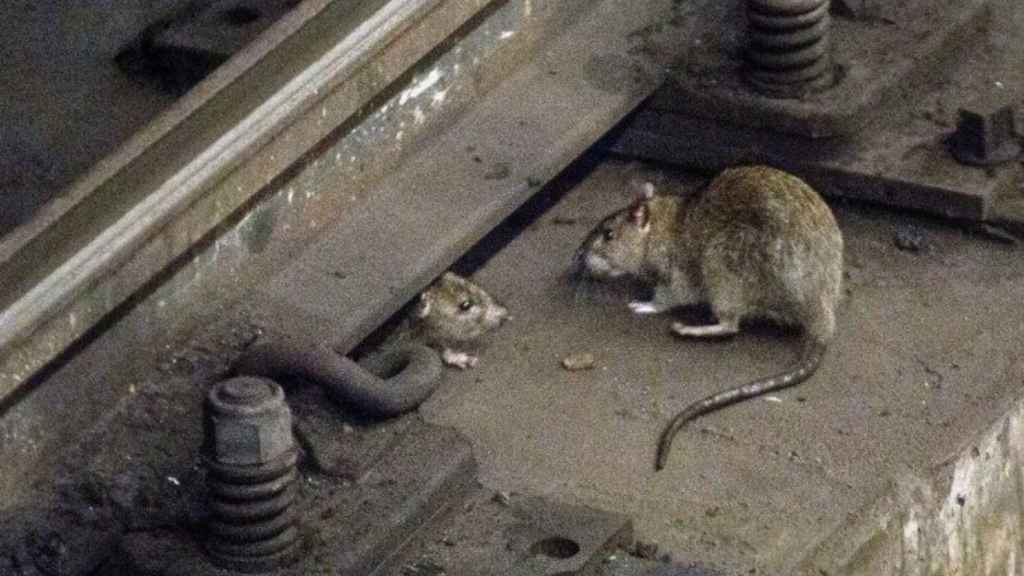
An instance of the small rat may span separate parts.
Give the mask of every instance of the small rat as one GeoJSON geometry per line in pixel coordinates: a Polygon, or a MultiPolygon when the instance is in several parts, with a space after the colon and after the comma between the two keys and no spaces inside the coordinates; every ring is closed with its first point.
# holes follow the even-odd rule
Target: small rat
{"type": "Polygon", "coordinates": [[[800,362],[784,372],[715,394],[692,404],[673,418],[659,440],[656,469],[664,468],[675,435],[688,421],[719,408],[804,381],[814,373],[835,333],[835,312],[840,299],[843,264],[843,239],[831,210],[810,186],[792,174],[766,166],[741,166],[725,170],[700,191],[687,198],[654,195],[654,186],[648,183],[631,205],[604,218],[589,234],[574,255],[575,276],[599,279],[633,276],[653,286],[654,297],[648,302],[633,301],[628,306],[637,314],[656,314],[681,305],[708,303],[718,322],[703,327],[674,322],[671,330],[682,337],[710,337],[736,334],[743,320],[758,317],[802,328],[804,344],[800,362]]]}
{"type": "Polygon", "coordinates": [[[420,294],[411,312],[405,315],[395,334],[382,349],[356,362],[333,349],[329,344],[279,337],[258,343],[245,351],[233,364],[235,375],[251,375],[287,380],[297,377],[323,388],[329,396],[343,404],[375,416],[394,417],[416,408],[435,391],[442,368],[441,362],[464,369],[476,365],[477,357],[454,348],[478,344],[482,337],[509,318],[508,310],[477,285],[452,273],[445,273],[420,294]]]}
{"type": "Polygon", "coordinates": [[[411,338],[439,350],[445,364],[463,369],[477,366],[478,357],[464,349],[474,349],[483,336],[495,329],[510,317],[509,311],[482,288],[469,280],[451,272],[446,272],[421,293],[400,334],[401,339],[411,338]]]}

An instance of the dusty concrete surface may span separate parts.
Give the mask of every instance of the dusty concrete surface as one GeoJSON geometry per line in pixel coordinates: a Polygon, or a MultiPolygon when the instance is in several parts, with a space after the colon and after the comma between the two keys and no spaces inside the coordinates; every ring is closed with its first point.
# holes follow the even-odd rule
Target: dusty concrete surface
{"type": "MultiPolygon", "coordinates": [[[[453,427],[469,438],[485,493],[542,497],[622,514],[632,518],[638,538],[688,566],[695,563],[726,574],[913,574],[932,565],[936,574],[958,561],[962,574],[1013,574],[1020,564],[1021,473],[1020,439],[1024,412],[1018,399],[1024,368],[1019,342],[1024,265],[1018,248],[967,234],[945,223],[858,206],[834,206],[847,241],[847,299],[841,311],[839,337],[818,374],[799,388],[706,416],[680,435],[668,469],[653,473],[654,444],[663,424],[683,405],[725,385],[775,370],[794,356],[795,338],[771,327],[758,327],[726,342],[681,342],[668,333],[669,318],[632,317],[622,291],[579,292],[565,282],[566,265],[581,237],[604,214],[625,202],[632,166],[601,158],[580,165],[482,244],[479,254],[489,255],[511,238],[474,276],[512,309],[515,318],[497,333],[473,371],[448,370],[446,382],[420,412],[429,423],[453,427]],[[594,369],[568,373],[560,363],[568,355],[583,352],[595,355],[594,369]]],[[[75,450],[66,450],[57,479],[40,481],[35,505],[72,500],[108,506],[128,530],[137,531],[202,518],[193,494],[202,479],[198,417],[203,389],[224,375],[232,359],[255,339],[262,328],[230,313],[188,342],[165,353],[165,362],[129,380],[130,393],[75,450]]],[[[111,536],[77,529],[74,544],[110,551],[111,536]]],[[[28,514],[5,508],[10,538],[22,533],[28,514]]],[[[700,177],[671,175],[660,178],[681,191],[698,184],[700,177]]],[[[76,555],[70,556],[96,565],[104,554],[76,555]]],[[[470,268],[478,259],[474,252],[462,263],[470,268]]]]}
{"type": "Polygon", "coordinates": [[[0,70],[0,126],[0,236],[34,211],[172,102],[172,97],[142,85],[122,73],[114,63],[116,53],[155,19],[183,5],[186,0],[132,0],[127,2],[102,0],[68,4],[60,1],[33,2],[27,1],[4,2],[0,10],[0,58],[5,64],[0,70]]]}
{"type": "MultiPolygon", "coordinates": [[[[472,440],[484,483],[496,489],[568,499],[633,516],[640,538],[661,544],[679,559],[704,561],[737,573],[793,574],[837,528],[875,520],[865,509],[887,492],[893,479],[909,474],[930,480],[948,475],[948,465],[1013,405],[1024,379],[1019,332],[1023,322],[1024,264],[1016,248],[976,238],[943,223],[856,206],[834,206],[846,239],[846,300],[839,314],[839,335],[822,368],[807,384],[769,398],[748,402],[698,420],[679,436],[667,470],[653,473],[654,446],[661,428],[684,405],[723,387],[779,369],[795,356],[795,338],[771,327],[759,327],[724,342],[682,342],[668,332],[668,317],[636,317],[625,308],[626,294],[605,292],[580,298],[563,276],[577,242],[600,217],[627,201],[628,166],[606,161],[480,270],[475,279],[505,300],[514,315],[471,372],[454,373],[422,410],[429,421],[457,427],[472,440]],[[595,355],[595,369],[570,373],[561,367],[562,358],[583,351],[595,355]],[[895,240],[910,233],[923,241],[918,252],[899,250],[895,240]]],[[[1020,471],[1010,466],[1006,473],[1020,481],[1020,471]]]]}
{"type": "MultiPolygon", "coordinates": [[[[905,574],[958,566],[963,574],[1021,574],[1024,556],[999,556],[1021,542],[1021,409],[1017,395],[1024,376],[1019,340],[1024,269],[1019,249],[966,234],[944,223],[854,206],[835,206],[847,240],[849,297],[840,314],[840,335],[820,372],[805,385],[769,399],[750,402],[700,420],[678,438],[669,469],[655,476],[652,469],[654,441],[671,415],[692,400],[736,381],[775,370],[793,357],[796,342],[790,335],[765,326],[726,342],[682,343],[668,333],[669,318],[636,318],[627,313],[624,293],[577,294],[562,277],[573,249],[598,218],[625,201],[624,165],[604,160],[580,181],[565,180],[569,193],[480,270],[476,278],[508,303],[516,316],[483,355],[481,367],[467,373],[448,371],[449,381],[422,411],[430,422],[454,426],[471,439],[486,489],[587,504],[634,517],[640,538],[657,543],[681,561],[698,561],[736,573],[896,573],[911,554],[934,561],[904,565],[905,574]],[[560,367],[565,356],[583,351],[595,355],[595,369],[570,373],[560,367]]],[[[259,326],[235,321],[213,326],[182,349],[166,350],[166,364],[125,378],[94,362],[75,366],[99,387],[129,390],[112,415],[96,418],[109,435],[91,436],[80,451],[70,451],[55,488],[89,492],[93,482],[83,469],[115,483],[117,502],[153,523],[197,513],[182,506],[182,494],[198,473],[196,416],[203,386],[226,370],[228,360],[249,342],[259,326]]],[[[83,387],[57,391],[47,398],[53,412],[71,412],[91,401],[83,387]]]]}

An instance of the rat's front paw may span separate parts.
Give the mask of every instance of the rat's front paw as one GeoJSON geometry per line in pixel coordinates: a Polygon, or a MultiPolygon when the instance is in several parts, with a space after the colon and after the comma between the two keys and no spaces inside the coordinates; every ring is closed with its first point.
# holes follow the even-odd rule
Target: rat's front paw
{"type": "Polygon", "coordinates": [[[632,301],[627,305],[634,314],[643,315],[647,315],[658,314],[663,312],[667,309],[652,301],[647,302],[641,301],[632,301]]]}
{"type": "Polygon", "coordinates": [[[478,359],[476,356],[463,352],[456,351],[451,349],[445,348],[442,353],[442,360],[446,365],[456,367],[460,369],[466,369],[475,367],[478,363],[478,359]]]}

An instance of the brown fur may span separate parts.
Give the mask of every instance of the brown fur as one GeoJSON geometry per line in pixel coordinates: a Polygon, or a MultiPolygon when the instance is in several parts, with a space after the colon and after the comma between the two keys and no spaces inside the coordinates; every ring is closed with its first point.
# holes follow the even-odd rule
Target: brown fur
{"type": "Polygon", "coordinates": [[[715,336],[736,333],[743,320],[759,317],[802,328],[806,342],[801,362],[786,372],[714,395],[690,406],[671,421],[660,442],[657,468],[662,468],[676,432],[690,419],[732,403],[798,383],[812,375],[835,332],[835,311],[840,298],[843,260],[843,239],[831,211],[812,188],[795,176],[767,166],[746,166],[727,169],[691,199],[653,195],[649,188],[632,205],[607,217],[590,234],[576,253],[576,267],[596,279],[630,275],[649,281],[655,291],[652,302],[634,302],[629,306],[639,313],[661,312],[675,306],[708,303],[719,323],[708,328],[673,324],[673,331],[682,336],[715,336]]]}
{"type": "Polygon", "coordinates": [[[446,363],[463,368],[475,366],[477,358],[465,350],[476,347],[482,337],[502,324],[509,316],[508,310],[477,284],[453,273],[446,272],[426,289],[420,296],[411,314],[407,328],[408,336],[440,350],[446,363]]]}

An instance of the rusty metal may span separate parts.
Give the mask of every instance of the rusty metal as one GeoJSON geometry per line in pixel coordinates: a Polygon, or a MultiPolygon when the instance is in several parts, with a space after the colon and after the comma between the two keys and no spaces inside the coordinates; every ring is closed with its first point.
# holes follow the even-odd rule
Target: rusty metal
{"type": "Polygon", "coordinates": [[[746,79],[758,92],[775,97],[791,97],[816,89],[827,87],[832,81],[832,63],[830,53],[830,0],[747,0],[748,39],[746,79]]]}
{"type": "Polygon", "coordinates": [[[292,418],[280,386],[266,378],[240,377],[217,383],[208,394],[205,418],[205,450],[208,461],[208,483],[212,516],[207,525],[209,536],[205,545],[211,561],[220,567],[245,572],[263,572],[289,564],[297,559],[299,539],[294,508],[297,453],[291,430],[292,418]]]}
{"type": "MultiPolygon", "coordinates": [[[[843,77],[828,89],[799,98],[765,98],[753,96],[747,83],[720,71],[731,70],[727,40],[717,40],[712,49],[705,49],[707,72],[716,76],[716,82],[702,82],[703,67],[681,70],[637,113],[607,140],[613,151],[713,171],[738,163],[766,163],[786,168],[805,177],[826,194],[922,211],[951,218],[993,222],[1023,220],[1024,206],[1018,193],[1021,166],[1013,162],[983,170],[966,167],[950,158],[951,112],[964,105],[985,115],[968,133],[975,142],[976,156],[1016,145],[1006,121],[993,122],[997,108],[979,102],[1020,100],[1019,90],[1011,83],[991,79],[1015,77],[1016,69],[980,46],[992,32],[991,11],[985,0],[966,0],[935,11],[933,0],[909,0],[904,3],[885,3],[884,16],[856,20],[837,18],[831,22],[836,74],[843,77]],[[935,77],[938,67],[958,81],[940,81],[935,77]]],[[[723,7],[710,6],[720,12],[697,16],[715,24],[726,14],[723,7]]]]}
{"type": "Polygon", "coordinates": [[[365,360],[362,366],[326,346],[319,345],[307,348],[289,341],[268,341],[250,348],[235,364],[235,373],[279,379],[300,377],[322,387],[333,401],[368,415],[379,417],[393,417],[416,408],[433,393],[440,380],[443,368],[437,352],[425,346],[412,344],[384,351],[365,360]]]}
{"type": "Polygon", "coordinates": [[[985,109],[960,109],[956,131],[951,136],[948,143],[950,151],[956,160],[964,164],[975,166],[993,166],[1011,161],[1021,156],[1021,146],[1015,124],[1015,107],[1011,104],[1004,104],[985,109]]]}
{"type": "Polygon", "coordinates": [[[291,416],[284,399],[283,390],[271,380],[258,378],[242,377],[224,381],[212,388],[207,398],[206,432],[207,452],[214,462],[229,465],[261,465],[275,460],[293,448],[291,436],[291,416]]]}
{"type": "MultiPolygon", "coordinates": [[[[289,544],[290,532],[277,530],[291,520],[276,513],[275,505],[265,510],[245,498],[212,497],[212,513],[219,524],[210,523],[205,530],[194,530],[185,525],[134,530],[120,538],[119,551],[111,560],[110,574],[143,574],[155,576],[216,576],[255,571],[262,556],[265,572],[282,576],[317,574],[383,574],[380,569],[406,542],[430,528],[430,524],[461,508],[468,497],[480,490],[470,444],[454,430],[425,424],[419,417],[398,419],[407,425],[399,430],[390,425],[357,425],[360,431],[338,436],[341,443],[354,443],[353,436],[377,437],[372,443],[382,449],[358,452],[359,468],[366,469],[366,476],[358,482],[314,475],[308,483],[290,483],[296,502],[288,510],[302,510],[300,533],[316,534],[301,540],[301,552],[294,563],[274,566],[269,559],[296,552],[289,544]],[[210,533],[218,532],[217,553],[228,556],[231,566],[211,554],[210,533]],[[250,519],[267,519],[260,524],[250,519]]],[[[336,420],[336,409],[320,395],[317,408],[336,420]]],[[[251,474],[252,479],[266,477],[254,467],[230,467],[233,473],[251,474]]],[[[248,475],[229,482],[243,490],[253,483],[248,475]]],[[[295,418],[300,423],[305,415],[297,408],[295,418]]],[[[300,390],[320,392],[317,388],[305,386],[300,390]]],[[[212,473],[222,475],[225,471],[219,468],[212,473]]]]}

